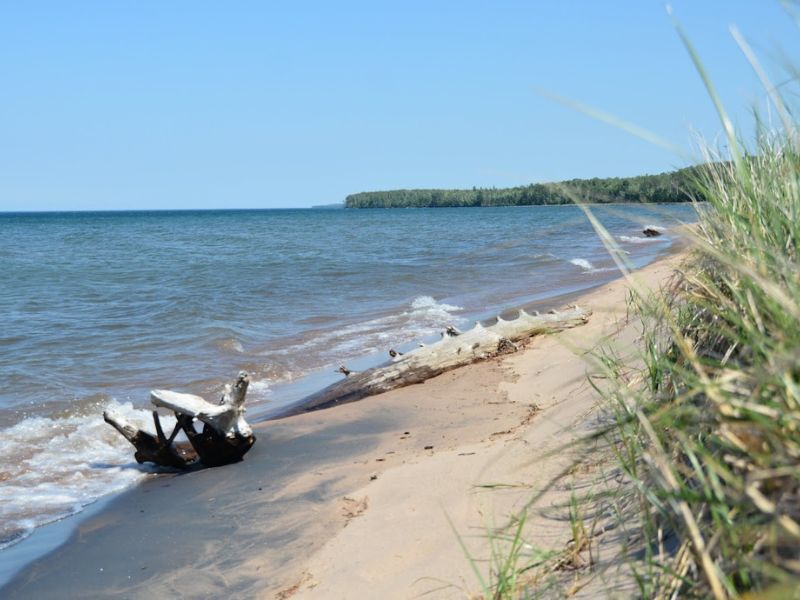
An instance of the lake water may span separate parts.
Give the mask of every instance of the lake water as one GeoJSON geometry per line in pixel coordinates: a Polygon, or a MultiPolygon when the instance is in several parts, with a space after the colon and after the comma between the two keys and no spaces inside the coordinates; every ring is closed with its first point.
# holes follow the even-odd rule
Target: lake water
{"type": "MultiPolygon", "coordinates": [[[[435,335],[450,323],[460,327],[505,309],[588,288],[617,276],[611,259],[579,207],[572,206],[457,209],[208,211],[22,214],[0,213],[0,549],[16,543],[41,524],[75,513],[99,497],[120,490],[147,476],[148,468],[134,464],[130,445],[101,420],[102,409],[110,405],[142,423],[150,422],[146,408],[151,388],[169,388],[214,398],[241,368],[250,372],[249,414],[263,417],[281,412],[312,388],[336,380],[335,367],[370,364],[387,357],[388,348],[404,349],[435,335]]],[[[670,250],[671,237],[642,238],[643,225],[667,226],[696,220],[692,205],[609,205],[592,209],[637,267],[670,250]]]]}

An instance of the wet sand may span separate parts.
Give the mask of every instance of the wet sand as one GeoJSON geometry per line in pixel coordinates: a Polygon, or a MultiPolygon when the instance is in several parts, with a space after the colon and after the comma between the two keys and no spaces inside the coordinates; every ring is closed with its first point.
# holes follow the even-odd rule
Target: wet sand
{"type": "MultiPolygon", "coordinates": [[[[590,368],[584,354],[610,338],[631,349],[637,338],[636,323],[627,321],[625,281],[618,280],[599,288],[579,300],[595,312],[589,325],[533,340],[523,352],[445,373],[427,382],[331,409],[263,423],[256,427],[258,441],[243,463],[181,475],[155,478],[111,501],[106,509],[83,521],[67,543],[23,570],[0,594],[5,598],[181,597],[346,598],[464,598],[480,589],[455,535],[456,530],[482,570],[489,552],[485,532],[524,506],[534,494],[545,491],[544,504],[555,505],[564,490],[549,490],[548,483],[574,460],[574,452],[552,452],[593,428],[598,414],[597,397],[585,378],[590,368]]],[[[563,547],[569,524],[543,512],[530,520],[535,543],[563,547]]],[[[638,276],[651,286],[665,280],[679,257],[671,256],[640,271],[638,276]]]]}

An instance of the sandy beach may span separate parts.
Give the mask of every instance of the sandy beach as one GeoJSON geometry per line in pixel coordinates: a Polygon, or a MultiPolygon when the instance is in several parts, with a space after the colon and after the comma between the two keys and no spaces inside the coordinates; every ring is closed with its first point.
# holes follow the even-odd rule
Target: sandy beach
{"type": "MultiPolygon", "coordinates": [[[[27,567],[1,593],[6,598],[178,597],[347,598],[470,598],[481,588],[458,540],[458,534],[480,570],[487,573],[490,550],[486,532],[503,524],[545,488],[526,525],[528,539],[538,547],[562,550],[569,537],[569,526],[558,507],[569,494],[561,487],[547,488],[550,482],[573,463],[576,452],[562,447],[595,428],[600,410],[597,397],[586,377],[592,367],[585,354],[610,339],[622,349],[634,347],[639,332],[635,322],[627,320],[626,281],[619,279],[580,298],[578,304],[592,308],[590,323],[555,335],[533,338],[523,351],[442,374],[426,382],[335,408],[262,423],[255,428],[258,441],[243,463],[183,475],[157,477],[120,496],[99,514],[83,521],[69,541],[51,554],[27,567]]],[[[665,281],[682,254],[674,254],[638,271],[636,277],[651,288],[665,281]]],[[[589,595],[609,582],[589,582],[581,591],[589,595]]]]}
{"type": "Polygon", "coordinates": [[[683,598],[800,598],[800,76],[799,0],[774,2],[403,2],[44,2],[0,2],[3,138],[0,148],[0,600],[257,599],[272,600],[467,600],[683,598]]]}

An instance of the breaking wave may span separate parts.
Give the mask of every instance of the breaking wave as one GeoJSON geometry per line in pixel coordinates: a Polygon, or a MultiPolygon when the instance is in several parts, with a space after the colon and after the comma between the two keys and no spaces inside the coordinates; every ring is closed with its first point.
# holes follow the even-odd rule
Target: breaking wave
{"type": "Polygon", "coordinates": [[[595,269],[594,265],[589,261],[582,258],[572,258],[569,262],[574,265],[579,267],[585,271],[594,271],[595,269]]]}
{"type": "Polygon", "coordinates": [[[432,296],[420,296],[411,301],[411,307],[413,316],[427,320],[436,319],[440,317],[450,317],[452,312],[461,311],[462,307],[451,305],[444,303],[438,303],[432,296]]]}
{"type": "MultiPolygon", "coordinates": [[[[96,404],[90,415],[69,415],[62,417],[29,417],[0,432],[0,550],[25,538],[38,526],[75,514],[102,496],[123,490],[147,475],[151,470],[132,461],[132,448],[121,436],[103,421],[102,413],[105,408],[112,408],[140,427],[152,430],[151,412],[135,408],[130,404],[113,401],[96,404]]],[[[168,427],[174,426],[174,419],[165,418],[161,421],[168,427]]]]}
{"type": "Polygon", "coordinates": [[[631,236],[621,235],[617,237],[621,242],[635,244],[656,243],[661,242],[668,241],[668,238],[662,237],[651,237],[631,236]]]}
{"type": "Polygon", "coordinates": [[[615,271],[616,267],[612,266],[602,267],[596,267],[594,264],[587,260],[582,258],[575,258],[568,261],[572,264],[581,268],[583,272],[587,274],[591,273],[591,274],[604,272],[615,271]]]}
{"type": "Polygon", "coordinates": [[[275,381],[267,378],[263,378],[261,379],[251,379],[248,388],[248,401],[253,402],[262,401],[269,398],[271,390],[271,384],[275,381]]]}
{"type": "Polygon", "coordinates": [[[461,307],[436,301],[432,296],[418,296],[409,303],[406,309],[387,315],[343,326],[333,330],[307,332],[305,340],[298,344],[292,344],[277,351],[270,351],[265,354],[273,356],[280,355],[288,358],[308,356],[315,356],[315,365],[289,365],[290,370],[298,375],[312,368],[328,368],[344,361],[350,360],[369,353],[387,351],[392,347],[399,346],[439,332],[448,325],[461,323],[461,319],[455,313],[463,310],[461,307]]]}

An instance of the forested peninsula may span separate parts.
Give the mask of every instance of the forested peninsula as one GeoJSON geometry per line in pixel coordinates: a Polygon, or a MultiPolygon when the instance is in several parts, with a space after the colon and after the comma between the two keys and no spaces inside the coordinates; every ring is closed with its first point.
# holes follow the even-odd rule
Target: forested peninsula
{"type": "Polygon", "coordinates": [[[507,188],[437,189],[407,189],[356,193],[346,197],[345,208],[400,208],[510,206],[567,204],[577,199],[585,202],[596,203],[628,202],[633,203],[667,203],[688,201],[692,199],[687,190],[695,188],[691,183],[697,181],[700,167],[690,167],[654,175],[618,178],[575,179],[553,183],[543,183],[507,188]]]}

